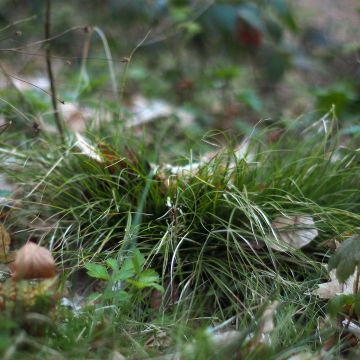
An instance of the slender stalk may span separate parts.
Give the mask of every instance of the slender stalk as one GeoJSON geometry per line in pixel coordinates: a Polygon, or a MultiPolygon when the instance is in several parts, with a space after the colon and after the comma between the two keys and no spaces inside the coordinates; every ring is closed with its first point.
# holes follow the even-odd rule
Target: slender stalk
{"type": "MultiPolygon", "coordinates": [[[[52,104],[54,112],[54,117],[57,128],[62,142],[65,142],[63,123],[58,110],[57,103],[58,100],[56,96],[56,89],[55,82],[52,69],[51,58],[51,52],[50,45],[48,42],[46,45],[46,62],[48,75],[50,83],[52,104]]],[[[46,5],[45,12],[45,39],[50,39],[51,20],[50,22],[51,8],[51,0],[46,0],[45,7],[46,5]]]]}
{"type": "MultiPolygon", "coordinates": [[[[120,104],[122,105],[124,96],[125,88],[128,76],[128,72],[131,61],[133,56],[139,47],[141,47],[151,33],[150,29],[146,34],[145,36],[136,46],[131,52],[129,56],[125,59],[124,58],[125,66],[121,82],[120,91],[120,104]]],[[[123,111],[121,110],[119,114],[119,118],[122,119],[123,117],[123,111]]]]}

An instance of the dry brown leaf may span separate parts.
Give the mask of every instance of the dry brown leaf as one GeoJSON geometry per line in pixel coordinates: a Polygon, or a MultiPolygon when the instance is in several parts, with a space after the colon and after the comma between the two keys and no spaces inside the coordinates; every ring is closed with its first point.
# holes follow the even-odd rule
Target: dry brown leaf
{"type": "Polygon", "coordinates": [[[299,249],[305,246],[311,242],[318,234],[314,221],[312,217],[307,215],[298,215],[294,216],[287,216],[289,217],[282,216],[275,218],[271,225],[275,233],[276,237],[275,236],[271,238],[272,242],[270,243],[270,247],[275,250],[280,251],[286,251],[290,249],[299,249]]]}
{"type": "Polygon", "coordinates": [[[7,260],[11,241],[9,233],[8,233],[5,228],[1,223],[0,226],[0,262],[8,261],[7,260]]]}
{"type": "Polygon", "coordinates": [[[171,342],[171,340],[169,336],[167,335],[165,331],[159,331],[148,339],[145,344],[145,347],[149,348],[164,349],[170,346],[171,342]]]}
{"type": "Polygon", "coordinates": [[[15,261],[12,265],[12,269],[13,273],[12,275],[15,280],[30,279],[45,279],[52,278],[56,276],[56,267],[54,258],[49,250],[30,241],[17,251],[15,261]]]}

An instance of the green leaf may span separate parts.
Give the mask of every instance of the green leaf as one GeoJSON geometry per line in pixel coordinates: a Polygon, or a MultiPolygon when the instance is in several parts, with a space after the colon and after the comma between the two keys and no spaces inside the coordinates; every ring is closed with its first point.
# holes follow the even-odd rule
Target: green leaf
{"type": "Polygon", "coordinates": [[[135,272],[134,267],[132,263],[132,259],[126,259],[120,269],[114,276],[114,281],[122,281],[130,278],[134,276],[135,274],[135,272]]]}
{"type": "Polygon", "coordinates": [[[162,292],[164,291],[163,287],[158,284],[159,280],[159,276],[155,270],[151,269],[148,269],[141,273],[137,276],[136,280],[132,279],[129,279],[128,282],[133,285],[139,289],[150,288],[154,288],[162,292]]]}
{"type": "Polygon", "coordinates": [[[339,315],[342,311],[344,306],[348,305],[349,306],[353,305],[355,301],[355,295],[354,295],[348,294],[350,295],[340,295],[335,297],[329,301],[328,306],[328,310],[329,314],[331,317],[335,317],[339,315]]]}
{"type": "Polygon", "coordinates": [[[114,271],[116,271],[118,268],[118,263],[116,259],[112,258],[106,260],[106,264],[114,271]]]}
{"type": "Polygon", "coordinates": [[[289,7],[289,2],[285,0],[270,0],[270,4],[284,24],[286,26],[291,30],[295,32],[298,28],[297,24],[290,6],[289,7]]]}
{"type": "Polygon", "coordinates": [[[229,81],[234,79],[239,76],[240,72],[240,71],[239,67],[235,66],[223,66],[225,67],[221,67],[214,72],[214,76],[220,79],[229,81]]]}
{"type": "Polygon", "coordinates": [[[360,235],[354,235],[344,241],[334,255],[330,258],[329,265],[329,271],[336,268],[336,275],[338,280],[343,284],[355,271],[356,265],[360,269],[360,235]]]}
{"type": "Polygon", "coordinates": [[[87,273],[88,275],[94,278],[104,280],[109,280],[110,278],[110,276],[105,266],[97,264],[91,263],[85,263],[84,267],[88,270],[87,273]]]}
{"type": "Polygon", "coordinates": [[[261,12],[259,8],[256,4],[251,3],[247,3],[240,6],[237,15],[244,20],[249,24],[256,29],[261,32],[265,32],[265,26],[263,21],[261,12]]]}
{"type": "Polygon", "coordinates": [[[144,283],[142,284],[147,284],[160,281],[159,280],[159,276],[157,272],[155,270],[151,269],[148,269],[139,274],[138,278],[137,278],[139,282],[144,283]]]}
{"type": "Polygon", "coordinates": [[[355,313],[358,317],[360,314],[360,294],[355,294],[354,297],[355,297],[354,302],[354,306],[353,304],[355,313]]]}
{"type": "Polygon", "coordinates": [[[252,89],[246,89],[237,94],[237,99],[241,101],[251,108],[252,109],[258,112],[262,110],[263,105],[261,100],[252,89]]]}
{"type": "Polygon", "coordinates": [[[116,291],[110,291],[106,293],[104,293],[103,298],[106,300],[115,300],[121,303],[126,303],[130,301],[131,297],[131,295],[127,292],[123,290],[120,290],[116,291]]]}
{"type": "Polygon", "coordinates": [[[138,249],[135,249],[133,254],[132,261],[135,272],[138,273],[140,272],[142,267],[145,262],[145,258],[144,257],[138,249]]]}
{"type": "Polygon", "coordinates": [[[116,281],[121,281],[126,280],[134,276],[136,275],[134,274],[140,273],[142,267],[145,261],[145,259],[138,249],[135,249],[132,255],[125,260],[121,266],[119,271],[115,274],[114,279],[116,281]]]}

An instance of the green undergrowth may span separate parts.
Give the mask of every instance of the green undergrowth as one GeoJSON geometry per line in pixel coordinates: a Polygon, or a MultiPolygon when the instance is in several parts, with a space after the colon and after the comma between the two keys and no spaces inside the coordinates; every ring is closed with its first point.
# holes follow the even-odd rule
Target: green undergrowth
{"type": "MultiPolygon", "coordinates": [[[[308,128],[294,126],[286,130],[277,142],[268,142],[268,130],[251,137],[244,156],[239,156],[235,146],[225,146],[196,169],[196,156],[179,156],[178,160],[167,159],[165,154],[148,150],[143,141],[124,131],[105,140],[96,134],[87,134],[89,144],[94,145],[93,158],[77,147],[75,137],[68,136],[68,146],[59,146],[45,137],[25,141],[13,148],[3,143],[1,168],[17,186],[14,196],[18,199],[7,214],[6,223],[13,236],[13,242],[21,243],[30,239],[52,248],[65,279],[74,279],[86,263],[103,264],[106,259],[117,259],[120,265],[136,247],[145,257],[145,268],[152,268],[158,273],[168,299],[155,312],[151,307],[151,291],[142,292],[138,302],[118,308],[112,306],[95,314],[83,309],[80,316],[63,309],[57,314],[61,324],[55,332],[47,334],[46,346],[57,351],[68,351],[68,358],[85,356],[88,349],[98,344],[94,352],[98,357],[107,356],[115,345],[124,353],[142,357],[159,354],[159,350],[144,350],[144,343],[151,333],[165,328],[174,349],[193,339],[195,333],[201,338],[204,327],[218,325],[235,316],[230,327],[244,331],[243,348],[246,352],[246,336],[257,329],[258,320],[264,305],[273,300],[280,301],[271,345],[247,353],[246,358],[287,358],[298,351],[306,349],[316,350],[331,332],[317,331],[319,318],[325,315],[325,303],[311,293],[326,277],[326,271],[322,265],[328,262],[329,250],[326,242],[335,238],[340,240],[357,231],[360,223],[359,159],[358,144],[350,142],[340,146],[340,140],[333,127],[325,128],[320,121],[308,128]],[[272,222],[278,216],[311,215],[320,234],[304,249],[279,252],[271,247],[273,240],[272,222]],[[176,171],[165,164],[171,161],[173,166],[190,165],[190,170],[176,171]],[[81,349],[78,354],[72,354],[71,346],[81,349]],[[177,300],[169,299],[175,291],[177,300]]],[[[205,358],[211,346],[204,346],[187,357],[205,358]]],[[[77,282],[71,290],[76,292],[77,282]]],[[[206,343],[205,337],[199,344],[206,343]]]]}

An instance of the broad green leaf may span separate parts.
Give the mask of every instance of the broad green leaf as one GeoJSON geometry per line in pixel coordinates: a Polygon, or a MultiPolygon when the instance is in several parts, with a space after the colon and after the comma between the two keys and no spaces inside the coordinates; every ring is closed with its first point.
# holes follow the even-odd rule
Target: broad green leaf
{"type": "Polygon", "coordinates": [[[144,256],[142,255],[138,249],[135,249],[131,257],[128,257],[123,263],[114,278],[115,281],[122,281],[134,276],[135,274],[140,272],[145,260],[144,256]]]}
{"type": "Polygon", "coordinates": [[[145,262],[145,258],[144,257],[138,249],[134,249],[133,258],[132,256],[132,261],[134,268],[135,272],[138,273],[140,272],[142,267],[145,262]]]}
{"type": "Polygon", "coordinates": [[[336,268],[336,275],[338,280],[343,284],[355,271],[356,265],[360,269],[360,235],[354,235],[344,241],[334,255],[330,258],[329,265],[329,271],[336,268]]]}
{"type": "Polygon", "coordinates": [[[348,305],[349,306],[353,305],[355,301],[355,296],[353,295],[339,295],[330,300],[328,304],[328,311],[330,316],[335,317],[339,315],[343,310],[344,306],[348,305]]]}
{"type": "Polygon", "coordinates": [[[129,279],[128,282],[137,288],[141,290],[147,288],[153,288],[161,292],[164,292],[164,288],[160,285],[156,283],[151,283],[145,284],[135,280],[131,279],[129,279]]]}
{"type": "Polygon", "coordinates": [[[157,272],[155,270],[151,269],[148,269],[139,274],[139,275],[137,279],[140,282],[144,284],[147,284],[160,281],[159,280],[159,276],[157,272]]]}
{"type": "Polygon", "coordinates": [[[114,276],[114,281],[123,281],[128,279],[134,276],[135,274],[133,270],[134,269],[120,269],[114,276]]]}
{"type": "Polygon", "coordinates": [[[260,9],[259,8],[256,4],[251,3],[247,3],[240,6],[238,12],[237,11],[238,16],[244,20],[253,27],[261,32],[265,32],[265,27],[260,9]]]}
{"type": "Polygon", "coordinates": [[[106,260],[106,264],[114,271],[116,271],[118,267],[118,263],[116,259],[112,258],[106,260]]]}
{"type": "Polygon", "coordinates": [[[105,280],[109,280],[110,278],[110,276],[105,266],[97,264],[91,263],[85,263],[85,265],[84,265],[87,270],[87,274],[92,277],[98,279],[105,280]]]}
{"type": "Polygon", "coordinates": [[[159,276],[154,269],[148,269],[143,272],[139,274],[136,280],[132,279],[130,279],[127,281],[139,289],[150,288],[154,288],[162,292],[164,291],[163,287],[158,284],[159,280],[159,276]]]}
{"type": "Polygon", "coordinates": [[[129,302],[130,298],[131,300],[131,295],[127,292],[123,290],[120,290],[116,291],[111,291],[104,294],[104,299],[107,300],[115,300],[121,303],[124,303],[129,302]]]}

